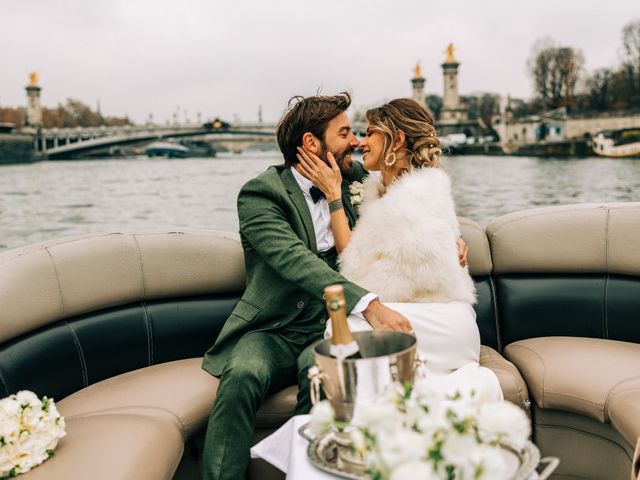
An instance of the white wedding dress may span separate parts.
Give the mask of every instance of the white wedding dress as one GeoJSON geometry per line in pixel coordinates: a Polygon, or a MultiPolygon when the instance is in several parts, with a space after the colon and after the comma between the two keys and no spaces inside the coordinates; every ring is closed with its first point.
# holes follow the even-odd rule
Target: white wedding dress
{"type": "MultiPolygon", "coordinates": [[[[480,336],[473,307],[475,300],[475,287],[467,269],[459,266],[456,245],[459,229],[447,174],[441,168],[423,168],[406,174],[384,191],[378,175],[372,174],[364,181],[363,203],[359,207],[360,217],[347,247],[340,256],[340,271],[347,279],[377,294],[386,306],[404,315],[410,322],[416,335],[418,352],[426,361],[426,376],[439,388],[448,393],[474,394],[484,400],[498,401],[504,398],[497,378],[491,370],[479,365],[480,336]]],[[[372,330],[362,315],[349,315],[348,321],[352,331],[372,330]]],[[[329,321],[325,337],[332,335],[329,321]]]]}

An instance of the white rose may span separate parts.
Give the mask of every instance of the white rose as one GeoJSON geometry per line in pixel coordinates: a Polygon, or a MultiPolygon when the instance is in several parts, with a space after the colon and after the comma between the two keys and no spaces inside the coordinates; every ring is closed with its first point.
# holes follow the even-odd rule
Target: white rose
{"type": "MultiPolygon", "coordinates": [[[[473,470],[470,460],[470,453],[476,448],[477,444],[476,439],[468,435],[461,435],[454,432],[450,432],[445,441],[441,451],[445,464],[455,466],[460,473],[459,478],[467,478],[473,470]]],[[[472,476],[468,478],[474,478],[472,476]]]]}
{"type": "Polygon", "coordinates": [[[397,428],[395,431],[377,436],[377,444],[380,451],[379,455],[382,461],[387,468],[392,469],[403,463],[417,461],[426,456],[428,452],[429,445],[425,436],[413,431],[406,429],[397,428]]]}
{"type": "Polygon", "coordinates": [[[438,385],[437,378],[433,378],[429,379],[420,379],[415,381],[413,388],[413,396],[420,401],[438,401],[446,399],[442,388],[437,388],[438,385]]]}
{"type": "Polygon", "coordinates": [[[391,403],[381,402],[376,402],[366,405],[360,405],[354,413],[354,417],[351,423],[356,426],[366,428],[373,431],[393,431],[402,423],[402,414],[397,409],[395,405],[391,403]]]}
{"type": "Polygon", "coordinates": [[[18,438],[18,435],[21,429],[20,420],[19,414],[14,416],[8,416],[0,417],[0,435],[4,440],[5,444],[12,444],[16,442],[18,438]]]}
{"type": "Polygon", "coordinates": [[[477,420],[477,424],[480,438],[485,442],[499,441],[507,445],[520,450],[524,447],[531,432],[531,425],[529,420],[524,411],[515,405],[509,402],[504,401],[484,404],[480,409],[477,420]]]}
{"type": "Polygon", "coordinates": [[[18,416],[21,411],[20,405],[13,395],[11,396],[0,400],[0,418],[5,417],[11,417],[18,416]]]}
{"type": "Polygon", "coordinates": [[[479,473],[478,479],[483,479],[492,480],[508,478],[509,474],[503,451],[499,448],[483,444],[479,444],[470,454],[470,462],[474,467],[475,473],[479,473]]]}
{"type": "Polygon", "coordinates": [[[425,480],[438,480],[439,478],[438,474],[434,470],[432,464],[425,461],[412,461],[400,465],[391,473],[390,480],[412,480],[416,479],[425,480]]]}
{"type": "Polygon", "coordinates": [[[329,430],[334,421],[335,415],[333,408],[328,400],[323,400],[314,406],[311,411],[310,429],[314,435],[319,436],[329,430]]]}
{"type": "Polygon", "coordinates": [[[34,393],[30,391],[24,390],[25,391],[20,391],[15,395],[16,399],[21,406],[29,405],[34,408],[41,408],[42,403],[38,397],[34,393]]]}

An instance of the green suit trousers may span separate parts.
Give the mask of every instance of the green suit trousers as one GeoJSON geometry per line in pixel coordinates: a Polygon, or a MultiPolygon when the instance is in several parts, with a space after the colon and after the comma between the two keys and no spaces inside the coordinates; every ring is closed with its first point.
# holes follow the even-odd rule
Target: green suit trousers
{"type": "Polygon", "coordinates": [[[249,332],[237,342],[221,375],[217,398],[210,416],[205,440],[202,478],[206,480],[244,480],[249,460],[249,451],[254,430],[256,414],[266,396],[297,382],[299,389],[295,414],[308,413],[311,407],[307,375],[308,368],[314,364],[313,346],[323,338],[326,315],[323,305],[319,304],[309,309],[314,313],[296,322],[295,327],[289,325],[281,329],[249,332]]]}

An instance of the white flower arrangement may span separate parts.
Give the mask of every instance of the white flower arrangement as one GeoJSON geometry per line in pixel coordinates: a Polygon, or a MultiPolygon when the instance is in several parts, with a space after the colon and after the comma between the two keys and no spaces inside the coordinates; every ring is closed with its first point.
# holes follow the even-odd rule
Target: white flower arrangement
{"type": "Polygon", "coordinates": [[[361,182],[355,181],[349,184],[350,200],[353,206],[357,206],[361,204],[363,200],[364,186],[361,182]]]}
{"type": "MultiPolygon", "coordinates": [[[[434,479],[463,480],[502,479],[509,475],[502,445],[520,452],[525,446],[530,434],[530,421],[521,409],[509,402],[483,402],[472,393],[465,397],[458,393],[452,396],[436,391],[428,385],[428,380],[417,380],[414,388],[398,388],[372,404],[358,407],[349,426],[333,421],[333,428],[351,430],[352,447],[364,457],[368,477],[374,480],[406,480],[413,479],[430,480],[434,479]]],[[[317,404],[312,411],[312,429],[316,435],[326,432],[330,427],[333,411],[326,400],[317,404]]]]}
{"type": "Polygon", "coordinates": [[[53,400],[45,396],[41,401],[32,391],[22,391],[0,400],[0,480],[14,477],[19,474],[27,472],[53,455],[58,442],[65,434],[65,423],[63,418],[59,413],[53,400]]]}

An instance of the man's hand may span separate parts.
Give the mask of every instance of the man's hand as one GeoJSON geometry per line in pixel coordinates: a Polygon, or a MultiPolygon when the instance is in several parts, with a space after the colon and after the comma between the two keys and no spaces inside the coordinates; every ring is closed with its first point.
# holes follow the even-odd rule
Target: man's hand
{"type": "Polygon", "coordinates": [[[464,240],[461,237],[456,240],[459,263],[461,267],[466,267],[468,263],[468,254],[469,250],[468,246],[464,240]]]}
{"type": "Polygon", "coordinates": [[[377,299],[370,302],[368,306],[363,312],[365,318],[373,328],[375,330],[386,330],[399,331],[414,334],[411,324],[405,317],[396,311],[385,306],[377,299]]]}

